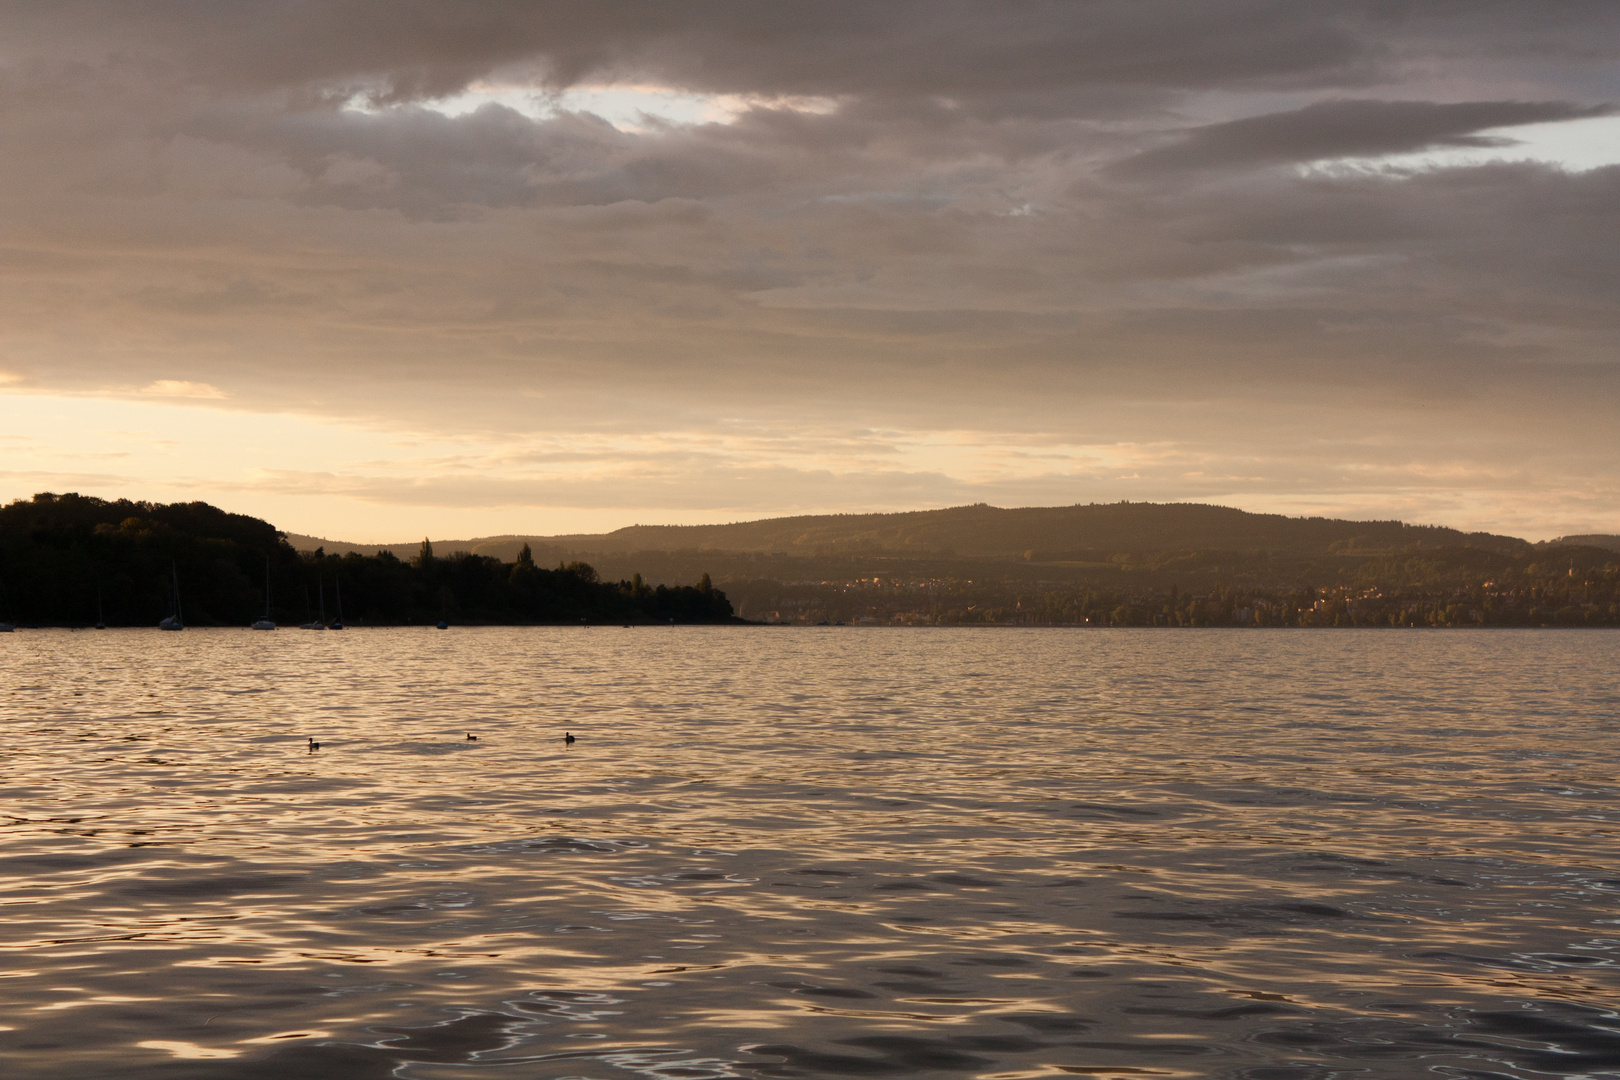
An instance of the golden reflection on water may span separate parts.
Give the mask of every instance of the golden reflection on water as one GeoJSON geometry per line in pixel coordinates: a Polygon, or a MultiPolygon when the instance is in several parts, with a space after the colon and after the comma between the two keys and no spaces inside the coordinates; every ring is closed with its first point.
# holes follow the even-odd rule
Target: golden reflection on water
{"type": "Polygon", "coordinates": [[[1617,748],[1620,635],[1606,632],[1146,632],[562,628],[344,632],[24,632],[0,640],[0,1017],[0,1063],[27,1077],[610,1077],[1161,1075],[1291,1080],[1340,1075],[1620,1075],[1617,748]]]}

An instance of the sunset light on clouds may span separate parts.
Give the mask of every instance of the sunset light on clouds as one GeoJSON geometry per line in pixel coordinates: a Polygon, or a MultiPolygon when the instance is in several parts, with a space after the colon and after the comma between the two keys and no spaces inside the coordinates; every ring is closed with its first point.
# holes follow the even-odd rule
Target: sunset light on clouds
{"type": "Polygon", "coordinates": [[[302,532],[351,539],[608,529],[635,522],[711,522],[794,513],[1131,500],[1216,502],[1252,510],[1429,521],[1531,537],[1620,530],[1615,234],[1620,206],[1620,15],[1612,5],[1436,4],[1148,3],[1063,4],[198,4],[6,6],[0,78],[0,498],[45,491],[208,501],[302,532]]]}

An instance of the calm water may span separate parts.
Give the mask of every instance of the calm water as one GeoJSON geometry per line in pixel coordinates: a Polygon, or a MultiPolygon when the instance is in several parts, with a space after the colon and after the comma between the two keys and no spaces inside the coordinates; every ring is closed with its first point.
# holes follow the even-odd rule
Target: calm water
{"type": "Polygon", "coordinates": [[[1251,1078],[1620,1076],[1620,635],[1604,632],[568,629],[17,632],[0,640],[0,1075],[35,1078],[549,1078],[1182,1076],[1251,1078]]]}

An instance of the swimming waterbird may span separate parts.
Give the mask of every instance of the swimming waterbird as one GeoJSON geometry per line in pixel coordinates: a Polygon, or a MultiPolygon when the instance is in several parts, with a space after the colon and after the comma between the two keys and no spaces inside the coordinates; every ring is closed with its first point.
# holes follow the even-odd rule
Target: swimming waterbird
{"type": "Polygon", "coordinates": [[[478,737],[475,735],[469,732],[465,738],[469,741],[478,741],[478,737]]]}
{"type": "Polygon", "coordinates": [[[564,740],[566,745],[572,745],[577,739],[570,733],[565,733],[564,740]]]}
{"type": "Polygon", "coordinates": [[[308,741],[308,747],[310,751],[315,751],[321,749],[321,744],[311,737],[308,741]]]}

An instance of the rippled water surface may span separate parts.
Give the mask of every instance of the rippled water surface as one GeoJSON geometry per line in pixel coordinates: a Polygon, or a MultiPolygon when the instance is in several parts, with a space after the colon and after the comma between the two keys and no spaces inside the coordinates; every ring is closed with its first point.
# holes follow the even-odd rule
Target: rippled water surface
{"type": "Polygon", "coordinates": [[[35,1078],[545,1078],[1190,1076],[1255,1078],[1620,1076],[1620,689],[1620,635],[1604,632],[886,630],[741,628],[17,632],[0,640],[0,1075],[35,1078]]]}

